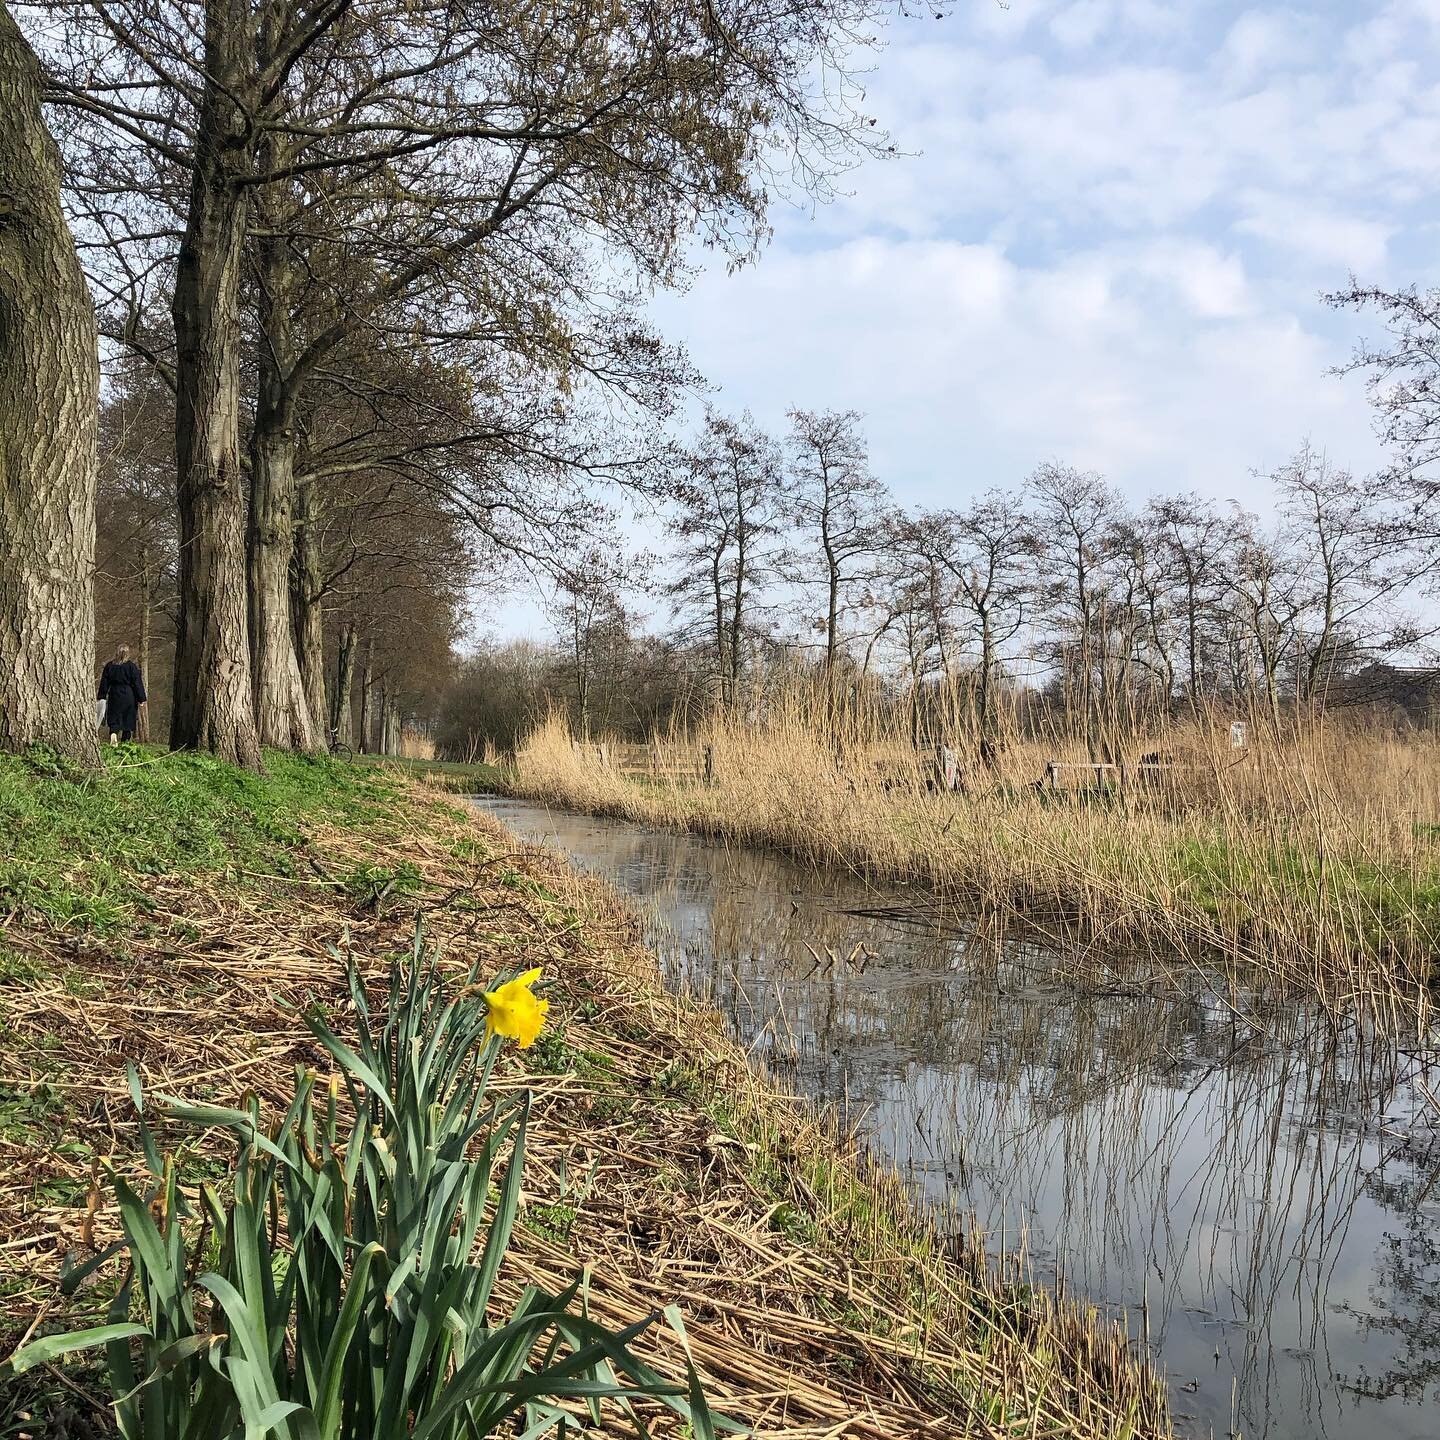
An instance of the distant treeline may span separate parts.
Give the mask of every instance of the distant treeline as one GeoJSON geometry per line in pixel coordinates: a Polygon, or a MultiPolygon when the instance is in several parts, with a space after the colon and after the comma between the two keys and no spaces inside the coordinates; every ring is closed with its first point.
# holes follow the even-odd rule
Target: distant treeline
{"type": "Polygon", "coordinates": [[[1306,444],[1276,473],[1252,480],[1250,508],[1183,493],[1130,504],[1100,475],[1049,462],[1015,486],[981,491],[956,508],[903,510],[871,470],[858,414],[795,411],[783,442],[748,418],[709,414],[697,441],[678,455],[661,556],[626,561],[619,545],[590,547],[563,572],[552,601],[555,643],[487,646],[464,665],[441,707],[440,743],[451,752],[488,742],[503,748],[547,709],[564,707],[575,730],[640,738],[714,707],[761,714],[768,691],[804,676],[839,704],[863,690],[907,708],[917,743],[933,728],[939,692],[987,764],[1013,728],[1051,727],[1081,739],[1098,759],[1157,718],[1224,707],[1276,724],[1290,709],[1376,703],[1418,720],[1432,704],[1425,615],[1435,555],[1418,501],[1423,481],[1411,472],[1357,478],[1306,444]]]}

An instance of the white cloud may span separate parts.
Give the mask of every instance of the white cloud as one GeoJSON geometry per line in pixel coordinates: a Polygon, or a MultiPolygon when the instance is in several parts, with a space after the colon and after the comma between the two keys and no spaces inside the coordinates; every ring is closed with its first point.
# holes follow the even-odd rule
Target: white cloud
{"type": "Polygon", "coordinates": [[[1317,296],[1355,270],[1369,280],[1440,283],[1440,273],[1390,273],[1400,257],[1433,255],[1440,170],[1440,0],[1399,0],[1369,13],[1249,0],[1200,0],[1186,7],[1141,0],[1018,0],[1007,10],[983,4],[955,22],[912,29],[881,63],[868,103],[890,122],[900,147],[924,153],[862,168],[850,181],[852,195],[816,216],[780,216],[777,243],[756,267],[732,277],[707,273],[689,297],[664,299],[657,313],[722,390],[721,401],[780,429],[788,405],[852,407],[866,412],[877,467],[909,504],[1018,480],[1049,456],[1102,470],[1133,495],[1195,488],[1221,498],[1247,498],[1252,468],[1272,469],[1307,436],[1359,473],[1379,463],[1360,381],[1332,378],[1361,321],[1327,312],[1317,296]]]}
{"type": "Polygon", "coordinates": [[[1369,276],[1384,273],[1388,256],[1388,246],[1393,227],[1382,222],[1332,212],[1282,197],[1253,193],[1243,202],[1247,211],[1235,228],[1243,233],[1253,235],[1306,260],[1314,261],[1341,276],[1350,271],[1369,276]]]}
{"type": "Polygon", "coordinates": [[[1071,48],[1088,48],[1110,27],[1114,17],[1114,7],[1109,0],[1078,0],[1059,11],[1052,19],[1049,26],[1050,34],[1063,46],[1071,48]]]}
{"type": "Polygon", "coordinates": [[[1165,241],[1152,243],[1134,257],[1135,272],[1169,286],[1178,301],[1196,317],[1203,320],[1239,318],[1251,312],[1256,304],[1242,261],[1233,253],[1223,253],[1209,245],[1194,241],[1165,241]]]}
{"type": "Polygon", "coordinates": [[[665,305],[669,329],[687,335],[704,370],[727,378],[725,401],[779,427],[788,404],[852,407],[865,411],[879,469],[911,503],[1017,481],[1051,455],[1103,470],[1137,496],[1158,489],[1201,488],[1224,498],[1242,493],[1251,466],[1274,464],[1310,433],[1363,469],[1370,456],[1368,417],[1358,387],[1327,378],[1329,345],[1285,313],[1259,310],[1236,257],[1199,245],[1176,251],[1124,247],[1076,254],[1050,267],[1024,267],[992,245],[866,238],[809,255],[772,255],[757,269],[732,278],[708,277],[687,300],[665,305]]]}
{"type": "Polygon", "coordinates": [[[1263,75],[1300,68],[1313,62],[1316,57],[1317,27],[1309,17],[1287,9],[1254,10],[1241,14],[1230,26],[1220,47],[1218,61],[1228,83],[1237,87],[1247,86],[1263,75]]]}
{"type": "Polygon", "coordinates": [[[1130,38],[1175,34],[1184,28],[1185,16],[1183,7],[1161,4],[1154,0],[1074,0],[1058,10],[1048,24],[1049,34],[1064,48],[1078,50],[1088,49],[1102,38],[1118,34],[1130,38]]]}
{"type": "MultiPolygon", "coordinates": [[[[852,234],[869,226],[911,235],[1041,232],[1100,226],[1131,234],[1221,226],[1252,217],[1253,206],[1237,211],[1236,197],[1263,194],[1334,218],[1372,223],[1374,207],[1422,204],[1440,189],[1440,85],[1430,81],[1440,65],[1440,28],[1415,8],[1423,3],[1440,13],[1440,0],[1406,0],[1373,19],[1346,24],[1281,7],[1241,7],[1204,43],[1141,42],[1145,35],[1114,0],[1079,0],[1070,6],[1037,8],[1048,29],[1084,54],[1027,44],[954,43],[943,27],[912,29],[881,63],[869,102],[889,119],[901,149],[923,154],[865,168],[852,179],[853,196],[819,221],[826,232],[852,234]]],[[[1376,232],[1361,223],[1352,232],[1365,249],[1355,264],[1374,258],[1376,232]]],[[[1323,257],[1302,234],[1294,254],[1308,263],[1323,257]]],[[[1347,234],[1340,223],[1327,227],[1333,242],[1347,234]]],[[[1266,232],[1267,245],[1281,244],[1284,237],[1266,232]]]]}

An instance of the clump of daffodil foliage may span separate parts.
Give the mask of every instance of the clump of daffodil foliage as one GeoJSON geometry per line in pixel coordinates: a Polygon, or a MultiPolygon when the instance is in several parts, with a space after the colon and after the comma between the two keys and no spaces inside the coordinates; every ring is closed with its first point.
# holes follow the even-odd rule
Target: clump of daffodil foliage
{"type": "MultiPolygon", "coordinates": [[[[349,975],[358,1037],[352,1048],[315,1014],[307,1022],[339,1070],[324,1084],[313,1070],[296,1072],[293,1097],[279,1120],[265,1123],[255,1099],[233,1109],[158,1099],[155,1109],[171,1122],[229,1130],[237,1143],[228,1183],[201,1185],[197,1203],[182,1194],[172,1157],[160,1153],[134,1071],[130,1080],[151,1187],[146,1195],[113,1176],[125,1239],[64,1277],[69,1291],[107,1262],[123,1265],[123,1278],[105,1326],[32,1339],[9,1362],[16,1374],[73,1350],[104,1346],[119,1433],[130,1440],[470,1440],[502,1430],[535,1438],[585,1419],[598,1426],[607,1401],[633,1417],[632,1399],[645,1396],[669,1407],[699,1440],[713,1438],[714,1424],[692,1367],[684,1384],[665,1380],[630,1348],[657,1315],[616,1334],[589,1319],[583,1274],[558,1293],[527,1286],[513,1304],[501,1305],[495,1287],[516,1220],[531,1102],[528,1092],[488,1095],[491,1071],[504,1043],[533,1044],[545,1021],[547,1001],[535,995],[538,968],[488,988],[474,975],[452,993],[423,955],[418,934],[410,965],[393,969],[384,1011],[372,1014],[357,974],[349,975]]],[[[664,1314],[684,1345],[684,1328],[673,1308],[664,1314]]]]}

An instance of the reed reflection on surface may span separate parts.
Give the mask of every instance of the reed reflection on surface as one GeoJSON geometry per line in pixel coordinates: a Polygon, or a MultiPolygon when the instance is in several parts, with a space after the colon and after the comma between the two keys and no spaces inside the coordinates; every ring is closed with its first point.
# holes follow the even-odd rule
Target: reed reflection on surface
{"type": "Polygon", "coordinates": [[[1281,1012],[1210,990],[1199,971],[1161,986],[1118,965],[1074,965],[1058,952],[971,930],[840,875],[823,877],[773,854],[731,850],[695,837],[484,797],[482,807],[528,837],[555,845],[638,902],[668,979],[717,1005],[754,1053],[804,1092],[835,1105],[949,1223],[979,1223],[996,1249],[1025,1246],[1041,1278],[1128,1315],[1173,1379],[1183,1429],[1256,1440],[1375,1440],[1376,1435],[1434,1439],[1440,1420],[1440,1141],[1421,1084],[1436,1092],[1434,1048],[1400,1049],[1293,1004],[1281,1012]]]}

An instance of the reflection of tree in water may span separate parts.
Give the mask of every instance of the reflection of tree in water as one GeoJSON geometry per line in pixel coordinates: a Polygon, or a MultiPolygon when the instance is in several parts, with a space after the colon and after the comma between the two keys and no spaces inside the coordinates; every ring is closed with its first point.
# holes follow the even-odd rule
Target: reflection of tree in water
{"type": "Polygon", "coordinates": [[[1381,1236],[1410,1211],[1425,1167],[1376,1132],[1382,1114],[1402,1130],[1418,1104],[1396,1049],[1304,1010],[1248,1015],[1202,989],[1159,997],[1073,988],[1062,956],[987,936],[960,938],[924,924],[897,925],[847,911],[876,909],[877,895],[859,883],[832,879],[816,894],[814,875],[777,857],[616,826],[589,858],[652,912],[651,933],[673,980],[712,999],[756,1053],[792,1069],[796,1085],[861,1117],[867,1136],[936,1204],[972,1211],[989,1230],[1024,1236],[1037,1265],[1098,1302],[1127,1307],[1178,1380],[1200,1382],[1180,1403],[1221,1435],[1235,1424],[1247,1438],[1374,1437],[1375,1407],[1353,1402],[1359,1367],[1377,1353],[1384,1364],[1363,1371],[1366,1395],[1410,1396],[1433,1382],[1437,1356],[1436,1255],[1423,1221],[1404,1219],[1400,1240],[1381,1236]],[[1357,1268],[1369,1286],[1373,1312],[1358,1326],[1329,1314],[1348,1300],[1357,1268]]]}
{"type": "Polygon", "coordinates": [[[1440,1203],[1435,1199],[1437,1169],[1440,1165],[1440,1135],[1432,1133],[1414,1156],[1420,1166],[1395,1177],[1380,1172],[1366,1178],[1366,1188],[1402,1219],[1399,1231],[1387,1230],[1381,1239],[1370,1297],[1371,1309],[1353,1309],[1363,1333],[1379,1332],[1391,1337],[1386,1366],[1374,1370],[1364,1365],[1336,1378],[1362,1397],[1397,1397],[1413,1404],[1440,1405],[1440,1203]]]}

